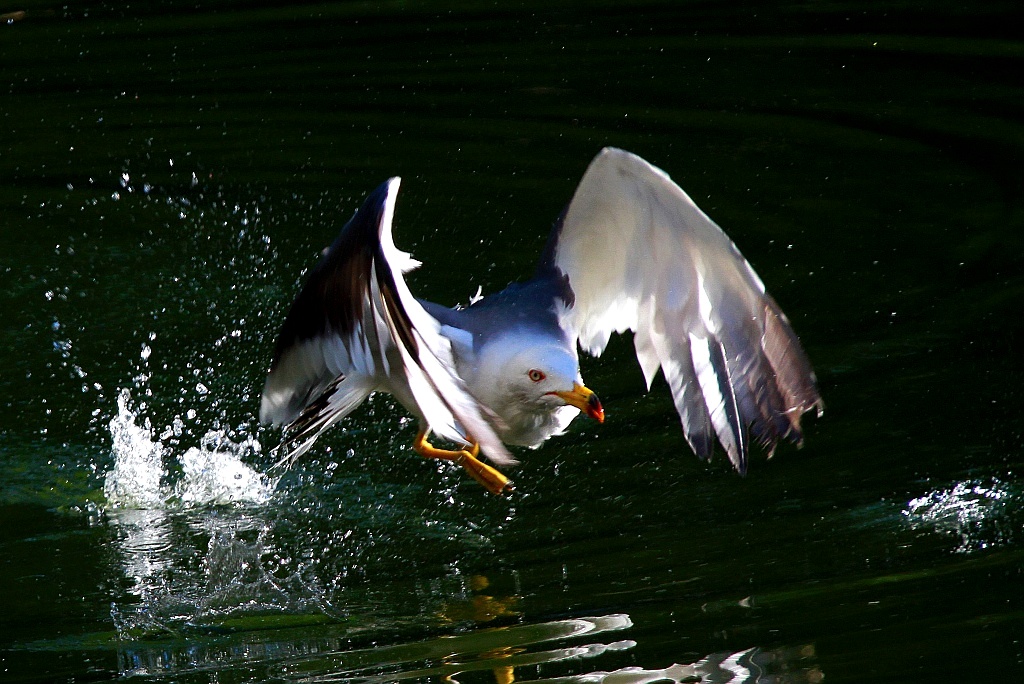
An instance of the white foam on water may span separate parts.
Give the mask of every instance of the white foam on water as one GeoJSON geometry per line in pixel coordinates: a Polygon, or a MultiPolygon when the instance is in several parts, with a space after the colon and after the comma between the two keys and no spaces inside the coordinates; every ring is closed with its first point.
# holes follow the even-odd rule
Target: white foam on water
{"type": "Polygon", "coordinates": [[[104,492],[109,506],[115,508],[146,509],[177,509],[229,504],[260,505],[270,502],[278,480],[257,471],[243,461],[243,457],[260,453],[261,445],[255,438],[249,437],[240,442],[234,442],[222,431],[211,431],[206,434],[198,447],[191,447],[174,459],[171,449],[159,440],[174,435],[174,430],[169,428],[156,437],[148,418],[139,425],[139,417],[132,409],[130,392],[123,389],[118,398],[118,413],[109,424],[114,462],[105,475],[104,492]],[[171,467],[176,459],[179,468],[171,467]]]}

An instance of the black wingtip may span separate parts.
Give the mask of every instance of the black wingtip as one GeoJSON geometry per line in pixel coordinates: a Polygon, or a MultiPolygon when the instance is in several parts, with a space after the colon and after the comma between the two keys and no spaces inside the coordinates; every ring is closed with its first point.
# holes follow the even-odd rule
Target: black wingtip
{"type": "Polygon", "coordinates": [[[269,373],[264,387],[260,410],[261,423],[286,424],[296,419],[307,403],[325,389],[333,378],[321,361],[311,361],[305,357],[304,344],[310,340],[335,336],[347,339],[358,327],[364,312],[362,295],[373,260],[381,253],[381,232],[385,227],[401,178],[393,177],[383,182],[367,195],[359,208],[346,223],[330,246],[325,250],[311,270],[292,304],[276,339],[269,373]]]}
{"type": "Polygon", "coordinates": [[[359,287],[361,278],[367,273],[370,260],[379,248],[379,234],[390,194],[396,191],[400,178],[394,177],[382,183],[366,196],[361,206],[346,223],[330,246],[324,252],[309,274],[284,322],[276,344],[271,370],[275,369],[285,351],[298,342],[321,335],[329,328],[345,333],[350,332],[361,311],[338,306],[338,302],[348,301],[346,293],[359,287]]]}
{"type": "Polygon", "coordinates": [[[337,238],[327,251],[326,257],[352,241],[345,239],[347,235],[358,235],[365,240],[374,240],[379,234],[387,205],[389,196],[396,191],[400,181],[400,177],[393,177],[383,182],[367,195],[362,204],[345,225],[337,238]]]}
{"type": "Polygon", "coordinates": [[[360,208],[353,217],[353,221],[362,214],[366,218],[372,219],[372,223],[375,228],[379,225],[385,209],[389,195],[396,191],[401,179],[398,176],[390,178],[383,182],[368,194],[360,208]]]}

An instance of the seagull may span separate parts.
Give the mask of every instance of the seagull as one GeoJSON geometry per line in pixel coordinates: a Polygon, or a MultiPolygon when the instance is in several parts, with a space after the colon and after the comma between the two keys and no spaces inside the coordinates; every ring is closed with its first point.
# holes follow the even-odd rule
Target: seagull
{"type": "Polygon", "coordinates": [[[502,468],[517,464],[507,445],[534,447],[563,432],[581,412],[599,423],[606,417],[598,396],[582,382],[578,350],[599,357],[613,333],[633,332],[634,349],[649,390],[659,370],[669,386],[687,443],[698,457],[709,460],[718,442],[737,471],[745,473],[752,440],[772,454],[780,439],[802,444],[801,416],[811,408],[824,411],[814,372],[787,318],[730,239],[666,173],[633,153],[608,147],[592,160],[565,211],[555,224],[532,278],[484,298],[474,297],[469,306],[452,308],[413,297],[403,275],[421,264],[393,244],[392,225],[400,178],[391,178],[372,191],[307,276],[278,334],[261,401],[260,422],[284,427],[279,465],[291,465],[327,430],[376,392],[388,392],[420,422],[412,447],[422,457],[455,462],[494,495],[511,491],[510,479],[480,457],[502,468]],[[450,443],[446,449],[430,443],[432,434],[450,443]]]}

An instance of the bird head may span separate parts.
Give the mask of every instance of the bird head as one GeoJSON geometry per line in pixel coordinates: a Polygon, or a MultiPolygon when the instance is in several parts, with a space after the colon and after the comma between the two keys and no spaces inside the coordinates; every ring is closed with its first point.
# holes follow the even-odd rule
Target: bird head
{"type": "Polygon", "coordinates": [[[515,347],[506,347],[500,360],[496,360],[494,377],[499,378],[500,392],[535,411],[553,411],[564,406],[573,406],[598,422],[604,422],[604,411],[598,396],[583,384],[579,369],[578,358],[571,350],[546,340],[535,341],[524,337],[515,347]]]}

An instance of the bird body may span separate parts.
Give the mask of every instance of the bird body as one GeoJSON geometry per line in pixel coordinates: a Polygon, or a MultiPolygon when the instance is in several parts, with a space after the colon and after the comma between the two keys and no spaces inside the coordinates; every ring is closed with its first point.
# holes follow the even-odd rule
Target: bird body
{"type": "Polygon", "coordinates": [[[814,407],[822,408],[814,374],[787,320],[734,244],[665,173],[631,153],[607,147],[594,159],[550,237],[533,278],[457,309],[413,298],[402,275],[419,264],[393,246],[391,227],[399,179],[390,179],[370,195],[310,273],[286,319],[276,345],[261,404],[261,421],[286,426],[287,462],[303,454],[326,429],[349,413],[373,391],[387,391],[421,421],[414,447],[423,456],[457,461],[492,492],[505,491],[508,479],[476,458],[480,451],[498,466],[516,463],[505,444],[535,447],[564,430],[581,411],[603,422],[604,408],[580,378],[578,348],[599,356],[613,332],[634,331],[634,346],[649,388],[659,369],[669,384],[686,439],[697,456],[709,459],[717,439],[737,469],[744,473],[751,436],[771,450],[780,439],[801,441],[800,415],[814,407]],[[456,450],[437,449],[426,440],[431,431],[461,446],[456,450]]]}
{"type": "Polygon", "coordinates": [[[465,382],[470,393],[494,414],[492,425],[503,444],[537,447],[553,435],[560,434],[581,410],[545,392],[583,385],[575,346],[559,325],[555,311],[556,289],[545,279],[536,279],[524,284],[514,284],[499,293],[482,299],[463,309],[449,309],[436,304],[424,302],[424,307],[442,323],[440,333],[451,342],[456,372],[465,382]],[[530,380],[530,370],[539,370],[546,376],[540,380],[530,380]]]}

